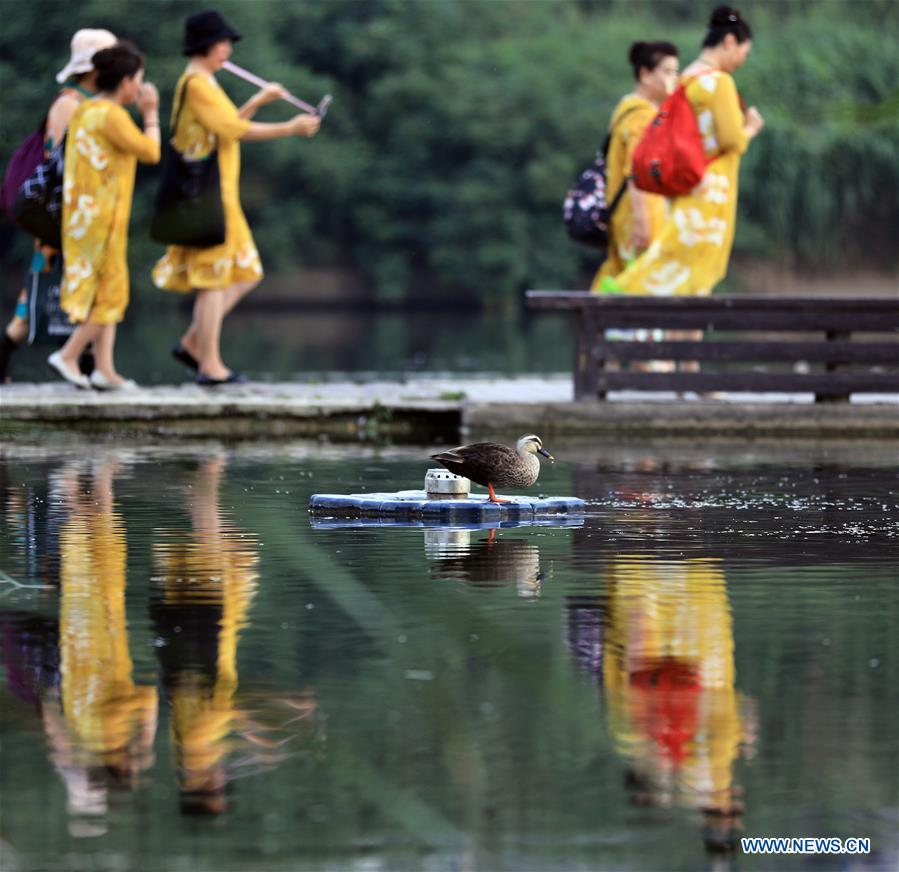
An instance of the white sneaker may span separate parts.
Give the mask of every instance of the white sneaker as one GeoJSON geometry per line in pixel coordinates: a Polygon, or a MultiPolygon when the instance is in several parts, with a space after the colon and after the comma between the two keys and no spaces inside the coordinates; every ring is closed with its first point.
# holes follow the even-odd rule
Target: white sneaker
{"type": "Polygon", "coordinates": [[[69,383],[81,389],[89,389],[91,386],[91,382],[86,376],[79,372],[71,370],[62,358],[60,350],[50,356],[47,361],[48,367],[56,374],[69,383]]]}
{"type": "Polygon", "coordinates": [[[133,390],[138,387],[137,383],[131,379],[125,379],[117,383],[110,382],[100,371],[95,369],[91,374],[89,384],[96,389],[102,391],[110,391],[133,390]]]}

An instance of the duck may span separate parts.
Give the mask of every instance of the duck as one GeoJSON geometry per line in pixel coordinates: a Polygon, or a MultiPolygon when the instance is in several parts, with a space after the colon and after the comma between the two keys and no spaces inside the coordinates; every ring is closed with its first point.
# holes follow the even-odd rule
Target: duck
{"type": "Polygon", "coordinates": [[[542,455],[554,463],[554,458],[543,446],[542,440],[538,436],[531,434],[519,438],[514,449],[497,442],[476,442],[432,455],[431,459],[436,460],[451,472],[488,488],[489,501],[495,503],[507,503],[511,500],[497,498],[494,488],[498,487],[518,489],[531,487],[537,480],[541,469],[537,455],[542,455]]]}

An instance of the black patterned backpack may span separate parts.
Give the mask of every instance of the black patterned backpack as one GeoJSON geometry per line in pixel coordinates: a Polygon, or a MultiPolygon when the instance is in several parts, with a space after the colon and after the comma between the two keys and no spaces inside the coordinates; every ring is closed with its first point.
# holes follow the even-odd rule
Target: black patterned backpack
{"type": "Polygon", "coordinates": [[[630,109],[621,116],[605,138],[593,164],[582,172],[571,189],[567,192],[563,205],[563,221],[568,234],[572,240],[591,247],[606,250],[608,243],[608,224],[627,187],[626,178],[610,203],[608,199],[606,162],[611,139],[615,129],[634,109],[630,109]]]}
{"type": "Polygon", "coordinates": [[[62,247],[61,234],[62,208],[63,166],[66,139],[65,135],[59,144],[37,165],[32,173],[22,184],[11,211],[14,220],[43,243],[58,249],[62,247]]]}

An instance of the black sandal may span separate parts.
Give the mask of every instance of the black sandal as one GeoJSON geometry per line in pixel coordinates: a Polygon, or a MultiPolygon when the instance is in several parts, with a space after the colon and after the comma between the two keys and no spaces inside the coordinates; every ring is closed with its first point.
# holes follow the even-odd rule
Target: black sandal
{"type": "Polygon", "coordinates": [[[171,354],[174,359],[186,367],[196,372],[199,372],[199,362],[179,343],[171,349],[171,354]]]}
{"type": "Polygon", "coordinates": [[[224,379],[215,379],[200,372],[199,371],[194,380],[197,385],[209,387],[232,384],[243,384],[247,382],[247,378],[244,374],[233,371],[224,379]]]}

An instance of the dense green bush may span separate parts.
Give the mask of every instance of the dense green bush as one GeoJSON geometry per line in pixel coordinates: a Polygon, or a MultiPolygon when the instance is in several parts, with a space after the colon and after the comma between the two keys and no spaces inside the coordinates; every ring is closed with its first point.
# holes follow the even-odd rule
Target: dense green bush
{"type": "MultiPolygon", "coordinates": [[[[506,2],[392,0],[223,3],[217,5],[244,35],[234,60],[314,101],[326,91],[336,95],[332,110],[316,140],[253,144],[244,149],[243,199],[269,272],[313,265],[346,267],[361,272],[377,298],[398,300],[414,296],[474,295],[496,304],[513,299],[524,286],[569,287],[581,284],[591,260],[566,240],[558,214],[564,191],[595,150],[614,102],[632,86],[625,58],[632,39],[668,37],[681,47],[683,64],[694,56],[712,3],[605,0],[506,2]]],[[[888,0],[781,0],[742,4],[757,34],[753,54],[737,78],[748,103],[758,104],[769,124],[744,161],[737,252],[807,269],[896,268],[895,228],[899,225],[899,65],[896,5],[888,0]]],[[[148,76],[159,84],[166,110],[183,61],[179,52],[184,17],[202,6],[194,2],[83,0],[76,6],[46,1],[22,5],[4,23],[0,76],[4,97],[0,157],[4,158],[37,120],[54,92],[53,74],[65,61],[70,33],[79,26],[105,26],[138,42],[148,55],[148,76]]],[[[146,219],[156,176],[145,170],[138,184],[132,250],[134,275],[146,270],[159,250],[146,239],[146,219]]],[[[23,256],[27,241],[6,232],[0,242],[6,264],[23,256]]],[[[237,102],[250,95],[251,87],[224,74],[220,78],[237,102]]],[[[265,110],[260,119],[288,117],[290,108],[282,105],[265,110]]]]}

